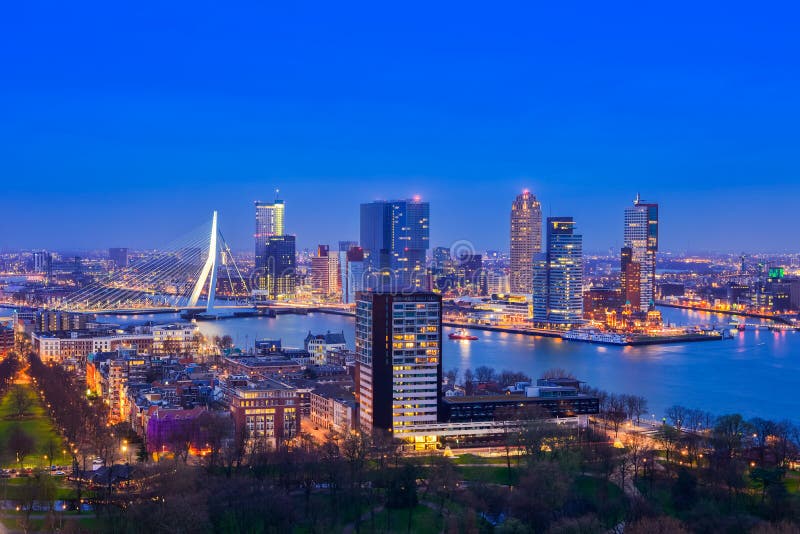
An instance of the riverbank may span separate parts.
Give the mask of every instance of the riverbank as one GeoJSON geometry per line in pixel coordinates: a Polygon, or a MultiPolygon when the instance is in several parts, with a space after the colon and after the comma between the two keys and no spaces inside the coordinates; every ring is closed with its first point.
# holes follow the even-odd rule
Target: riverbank
{"type": "MultiPolygon", "coordinates": [[[[557,338],[567,341],[576,341],[595,344],[611,344],[619,346],[631,346],[663,344],[722,340],[724,336],[690,333],[667,336],[632,336],[629,342],[621,343],[608,343],[592,340],[564,339],[562,330],[534,328],[530,327],[522,328],[496,326],[443,320],[442,325],[446,327],[463,328],[476,330],[525,335],[527,336],[557,338]]],[[[342,310],[319,308],[314,312],[354,317],[355,313],[342,310]]]]}
{"type": "Polygon", "coordinates": [[[656,305],[670,308],[683,309],[693,311],[724,315],[746,317],[770,320],[783,324],[794,326],[797,324],[786,318],[778,316],[731,310],[719,310],[711,308],[677,304],[664,301],[657,301],[656,305]]]}

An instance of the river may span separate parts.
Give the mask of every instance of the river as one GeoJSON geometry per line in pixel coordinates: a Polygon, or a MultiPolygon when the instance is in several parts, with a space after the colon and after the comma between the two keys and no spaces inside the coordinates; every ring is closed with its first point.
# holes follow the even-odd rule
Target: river
{"type": "MultiPolygon", "coordinates": [[[[457,368],[462,371],[484,365],[500,370],[522,371],[533,377],[552,367],[564,368],[591,385],[611,392],[637,394],[647,398],[651,413],[660,418],[668,406],[678,404],[719,414],[738,412],[747,417],[758,416],[773,419],[790,419],[800,424],[798,390],[797,385],[800,378],[800,332],[772,332],[765,330],[750,330],[735,333],[731,340],[631,347],[606,346],[513,334],[475,330],[478,341],[451,341],[445,336],[453,329],[445,328],[443,363],[445,369],[457,368]]],[[[230,334],[239,347],[252,346],[255,339],[280,338],[285,346],[301,347],[307,332],[344,331],[348,344],[353,345],[353,321],[350,317],[317,313],[308,315],[282,315],[275,318],[253,317],[199,323],[201,331],[208,336],[230,334]]],[[[729,324],[733,317],[664,307],[662,311],[666,321],[677,324],[729,324]]],[[[120,322],[152,320],[165,322],[178,319],[176,315],[133,316],[109,316],[107,320],[120,322]]],[[[748,324],[760,321],[748,318],[748,324]]]]}

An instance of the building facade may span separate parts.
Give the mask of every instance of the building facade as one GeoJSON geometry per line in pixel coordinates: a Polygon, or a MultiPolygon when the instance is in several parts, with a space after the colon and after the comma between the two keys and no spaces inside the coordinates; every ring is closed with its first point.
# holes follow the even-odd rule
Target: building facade
{"type": "Polygon", "coordinates": [[[362,431],[369,432],[376,428],[395,433],[412,434],[415,426],[438,422],[442,377],[441,346],[442,337],[441,322],[442,307],[440,295],[428,292],[406,294],[371,292],[361,292],[358,297],[356,308],[356,393],[359,404],[359,426],[362,431]]]}
{"type": "Polygon", "coordinates": [[[366,288],[388,290],[429,289],[430,285],[426,267],[426,254],[429,247],[429,203],[415,200],[383,201],[361,204],[360,217],[360,240],[365,256],[365,266],[368,272],[366,288]]]}
{"type": "MultiPolygon", "coordinates": [[[[656,264],[656,255],[658,248],[659,223],[658,204],[643,202],[638,194],[633,205],[625,209],[624,222],[624,247],[630,249],[630,263],[638,264],[638,302],[631,302],[632,307],[642,312],[646,312],[654,302],[656,284],[655,280],[656,264]]],[[[629,276],[627,283],[633,286],[637,282],[633,276],[629,276]]]]}
{"type": "Polygon", "coordinates": [[[257,262],[255,282],[256,287],[253,292],[254,296],[258,299],[269,299],[273,300],[287,298],[293,295],[296,289],[296,240],[294,235],[284,235],[280,236],[272,236],[267,239],[266,249],[263,262],[257,262]]]}
{"type": "Polygon", "coordinates": [[[583,266],[582,235],[575,233],[575,224],[572,217],[548,217],[547,222],[547,244],[545,253],[536,255],[534,261],[533,322],[557,326],[568,326],[581,324],[583,320],[583,266]]]}
{"type": "Polygon", "coordinates": [[[541,206],[535,195],[526,190],[518,196],[512,204],[510,219],[510,288],[512,293],[529,294],[533,291],[532,272],[532,263],[534,255],[540,253],[542,249],[542,229],[541,206]]]}

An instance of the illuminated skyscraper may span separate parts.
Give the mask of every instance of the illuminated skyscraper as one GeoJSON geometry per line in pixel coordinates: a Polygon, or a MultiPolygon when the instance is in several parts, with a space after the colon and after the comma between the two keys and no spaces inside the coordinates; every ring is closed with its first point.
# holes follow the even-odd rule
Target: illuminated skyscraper
{"type": "Polygon", "coordinates": [[[547,239],[546,252],[538,254],[533,258],[533,295],[534,321],[538,323],[548,323],[554,325],[576,325],[583,322],[583,268],[582,235],[575,233],[575,224],[572,217],[548,217],[547,222],[547,239]]]}
{"type": "Polygon", "coordinates": [[[339,255],[330,252],[328,245],[318,245],[317,255],[311,258],[312,263],[311,268],[312,290],[325,296],[330,296],[339,292],[340,277],[339,272],[339,255]]]}
{"type": "Polygon", "coordinates": [[[413,289],[429,289],[426,265],[426,252],[429,247],[429,203],[414,199],[395,201],[378,201],[361,204],[360,219],[360,242],[365,255],[365,267],[369,270],[367,288],[396,290],[413,289]]]}
{"type": "Polygon", "coordinates": [[[274,236],[282,236],[284,233],[284,202],[276,198],[272,204],[258,201],[255,202],[255,249],[256,267],[263,267],[266,258],[265,253],[267,248],[268,238],[274,236]]]}
{"type": "Polygon", "coordinates": [[[296,285],[296,241],[294,235],[268,236],[264,258],[264,264],[257,269],[257,275],[254,282],[256,286],[252,292],[256,298],[273,300],[290,297],[295,293],[296,285]]]}
{"type": "MultiPolygon", "coordinates": [[[[633,206],[625,208],[624,227],[624,246],[630,249],[630,261],[639,264],[639,302],[631,302],[633,308],[643,312],[647,311],[654,302],[655,294],[655,287],[656,255],[658,248],[658,203],[647,203],[641,200],[638,193],[633,206]]],[[[634,283],[628,280],[628,284],[634,283]]]]}
{"type": "Polygon", "coordinates": [[[369,433],[374,427],[394,433],[414,433],[414,427],[438,422],[442,377],[441,345],[442,341],[441,319],[442,309],[440,295],[426,292],[390,293],[367,291],[358,294],[356,305],[356,392],[359,404],[360,430],[369,433]]]}
{"type": "Polygon", "coordinates": [[[288,297],[295,293],[296,286],[296,240],[294,235],[284,235],[284,214],[285,206],[283,201],[276,198],[273,203],[255,202],[255,217],[256,221],[255,236],[255,266],[254,289],[253,294],[258,298],[275,299],[288,297]]]}
{"type": "Polygon", "coordinates": [[[510,287],[512,293],[529,294],[533,291],[532,280],[532,264],[534,255],[542,251],[541,205],[535,196],[527,190],[518,195],[512,205],[510,221],[510,287]]]}

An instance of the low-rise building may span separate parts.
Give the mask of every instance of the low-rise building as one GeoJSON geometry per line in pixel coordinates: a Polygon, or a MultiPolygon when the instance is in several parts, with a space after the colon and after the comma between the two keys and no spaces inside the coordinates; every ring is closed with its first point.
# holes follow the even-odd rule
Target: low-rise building
{"type": "Polygon", "coordinates": [[[311,392],[310,401],[310,418],[315,427],[327,429],[341,434],[345,434],[356,429],[357,415],[357,404],[353,392],[338,385],[332,384],[319,386],[311,392]]]}
{"type": "Polygon", "coordinates": [[[345,350],[347,347],[344,332],[331,332],[329,331],[324,334],[312,334],[310,331],[304,341],[305,350],[309,352],[314,364],[321,365],[327,363],[326,358],[327,351],[336,350],[345,350]]]}
{"type": "Polygon", "coordinates": [[[277,448],[297,435],[299,427],[298,398],[296,388],[277,380],[268,378],[255,381],[242,377],[229,377],[223,387],[224,395],[234,420],[234,424],[237,434],[245,436],[249,443],[270,448],[277,448]]]}

